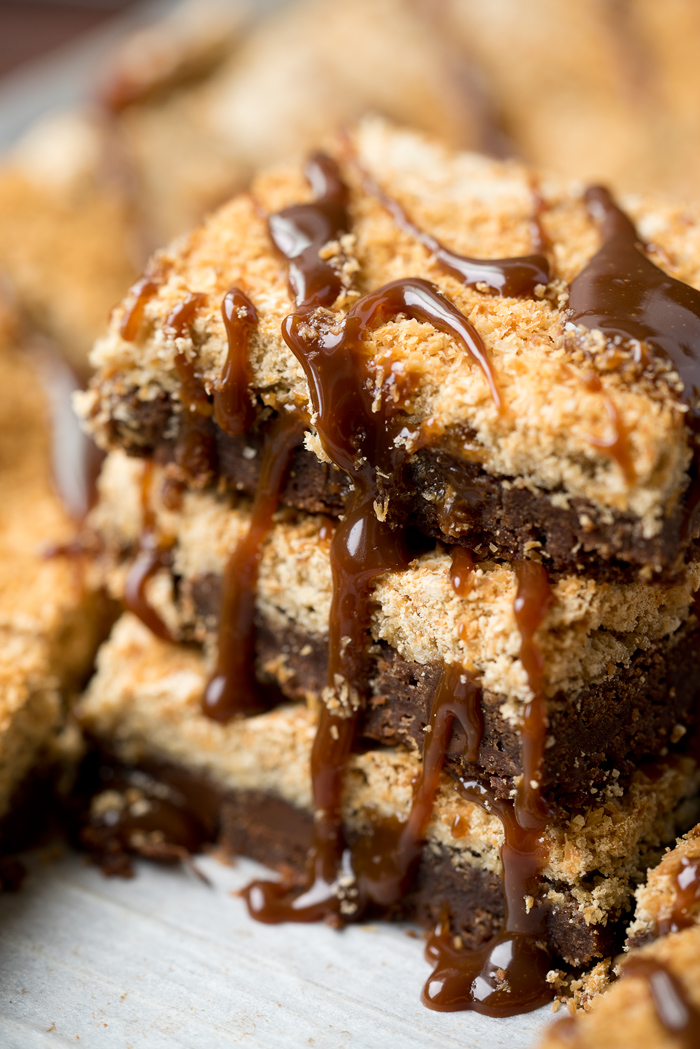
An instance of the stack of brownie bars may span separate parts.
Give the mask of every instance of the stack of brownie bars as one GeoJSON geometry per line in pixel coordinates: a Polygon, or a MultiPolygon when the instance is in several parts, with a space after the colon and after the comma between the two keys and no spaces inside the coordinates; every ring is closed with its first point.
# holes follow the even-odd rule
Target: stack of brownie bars
{"type": "Polygon", "coordinates": [[[427,954],[435,969],[422,995],[434,1009],[472,1008],[502,1016],[546,1002],[563,973],[581,973],[621,947],[636,886],[667,844],[696,821],[700,774],[694,756],[700,647],[694,595],[699,587],[696,454],[700,285],[700,211],[630,199],[536,175],[522,166],[449,151],[416,135],[369,118],[307,161],[268,172],[190,235],[156,255],[94,349],[95,380],[79,404],[87,428],[108,453],[89,526],[98,539],[97,567],[126,610],[103,647],[78,716],[100,753],[85,839],[116,870],[131,853],[187,857],[210,838],[279,870],[282,878],[251,884],[245,895],[251,914],[262,921],[356,921],[379,915],[417,919],[429,932],[427,954]]]}

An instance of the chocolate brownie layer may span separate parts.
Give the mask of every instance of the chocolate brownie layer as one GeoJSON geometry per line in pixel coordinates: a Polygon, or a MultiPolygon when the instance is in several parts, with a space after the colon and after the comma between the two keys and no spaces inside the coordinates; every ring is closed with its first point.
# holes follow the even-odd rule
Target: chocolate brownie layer
{"type": "MultiPolygon", "coordinates": [[[[226,855],[250,857],[279,872],[287,879],[302,884],[314,825],[311,814],[268,792],[223,790],[212,781],[184,767],[147,759],[134,769],[110,759],[108,754],[92,754],[85,763],[79,786],[85,803],[81,835],[84,844],[102,861],[108,873],[127,873],[130,853],[140,852],[137,821],[131,826],[127,799],[122,820],[104,820],[105,804],[94,799],[120,792],[129,800],[138,792],[141,810],[150,804],[169,807],[160,829],[167,842],[173,828],[172,812],[177,811],[195,840],[216,842],[226,855]]],[[[414,920],[431,931],[447,910],[452,931],[469,949],[487,941],[501,929],[505,913],[502,880],[495,872],[468,866],[455,866],[447,850],[433,843],[425,847],[409,889],[400,902],[387,910],[374,905],[361,916],[414,920]]],[[[548,905],[547,931],[553,958],[575,967],[584,966],[619,949],[624,913],[605,925],[587,924],[568,886],[554,886],[557,901],[548,905]]],[[[353,847],[359,836],[357,830],[348,834],[348,846],[353,847]]],[[[157,833],[157,815],[150,830],[157,833]]],[[[163,859],[175,858],[165,853],[163,859]]]]}
{"type": "MultiPolygon", "coordinates": [[[[542,790],[553,808],[565,809],[605,789],[617,789],[643,761],[665,750],[680,752],[687,748],[688,730],[698,724],[697,695],[700,672],[700,631],[695,618],[670,639],[636,655],[631,665],[600,684],[587,686],[573,697],[560,692],[548,703],[548,744],[542,768],[542,790]]],[[[376,644],[372,664],[372,679],[362,723],[363,737],[388,745],[408,745],[420,752],[441,673],[440,663],[417,664],[405,659],[385,643],[376,644]]],[[[327,648],[316,636],[293,630],[279,631],[260,621],[257,633],[257,669],[262,681],[274,681],[290,700],[320,696],[327,679],[327,648]]],[[[486,775],[495,794],[510,797],[516,777],[522,774],[520,732],[501,715],[502,697],[487,689],[482,692],[483,733],[476,763],[463,762],[466,734],[455,719],[447,760],[471,775],[486,775]]],[[[196,592],[209,603],[219,587],[211,579],[196,592]]]]}
{"type": "MultiPolygon", "coordinates": [[[[450,451],[424,448],[409,459],[400,485],[393,490],[388,514],[410,522],[427,535],[453,543],[468,545],[477,559],[494,556],[508,560],[537,553],[553,571],[584,571],[599,578],[631,578],[641,570],[662,577],[672,575],[686,557],[695,556],[699,500],[692,482],[664,519],[660,532],[646,537],[637,517],[620,512],[612,516],[585,498],[570,498],[557,504],[557,494],[534,491],[506,477],[494,476],[450,451]]],[[[143,402],[135,391],[125,395],[125,413],[116,412],[109,422],[111,445],[123,447],[129,454],[154,458],[161,463],[169,463],[172,477],[186,479],[174,462],[182,415],[167,396],[143,402]]],[[[297,509],[336,517],[342,514],[351,486],[346,475],[302,446],[294,452],[281,496],[281,504],[297,509]]],[[[227,435],[210,419],[205,424],[216,452],[202,464],[203,473],[198,477],[187,476],[187,481],[200,486],[219,483],[252,497],[259,481],[263,439],[260,426],[242,436],[227,435]]]]}
{"type": "MultiPolygon", "coordinates": [[[[99,656],[98,671],[77,711],[84,727],[113,760],[162,775],[163,766],[179,769],[174,797],[135,781],[135,793],[120,794],[105,780],[91,810],[98,829],[120,826],[119,840],[133,850],[172,859],[181,853],[165,850],[151,802],[169,806],[167,824],[181,833],[181,845],[194,852],[203,838],[215,836],[212,798],[220,797],[223,841],[266,862],[301,867],[313,812],[309,762],[317,718],[302,705],[287,704],[259,716],[215,723],[201,712],[201,697],[206,678],[204,660],[194,649],[159,642],[133,615],[121,618],[99,656]],[[194,791],[198,831],[194,834],[173,809],[188,810],[188,776],[211,787],[194,791]]],[[[698,773],[693,760],[679,759],[654,765],[647,773],[638,769],[624,789],[582,805],[574,815],[563,813],[541,831],[541,878],[535,904],[546,915],[552,951],[574,965],[584,965],[611,947],[643,870],[657,860],[662,847],[693,820],[698,773]]],[[[503,818],[456,786],[453,776],[442,774],[426,830],[418,872],[407,893],[388,905],[390,915],[411,916],[432,925],[443,901],[449,903],[456,928],[472,939],[486,938],[502,918],[503,900],[500,885],[503,818]]],[[[344,777],[342,807],[345,836],[350,847],[382,848],[383,835],[404,824],[411,806],[421,761],[409,751],[377,746],[351,754],[344,777]]],[[[356,920],[368,912],[354,907],[348,915],[356,920]]]]}

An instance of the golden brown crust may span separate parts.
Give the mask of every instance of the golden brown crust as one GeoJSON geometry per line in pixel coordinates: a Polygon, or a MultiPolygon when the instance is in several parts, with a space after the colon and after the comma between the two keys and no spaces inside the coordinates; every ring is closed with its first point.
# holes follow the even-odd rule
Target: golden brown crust
{"type": "Polygon", "coordinates": [[[92,593],[83,558],[44,557],[48,545],[71,541],[76,527],[57,497],[51,472],[50,419],[37,369],[12,341],[15,335],[11,327],[0,333],[0,478],[3,486],[0,508],[0,817],[6,813],[15,789],[36,763],[42,763],[64,719],[64,695],[79,688],[104,624],[100,598],[92,593]]]}
{"type": "Polygon", "coordinates": [[[628,942],[634,945],[643,944],[669,931],[675,921],[685,925],[700,923],[700,898],[693,900],[695,884],[699,878],[690,876],[690,892],[682,894],[677,877],[688,864],[700,873],[700,824],[679,839],[674,848],[668,851],[659,864],[648,872],[646,882],[636,890],[636,906],[634,919],[628,930],[628,942]],[[679,909],[679,894],[685,901],[679,909]]]}
{"type": "MultiPolygon", "coordinates": [[[[631,974],[617,981],[608,992],[594,999],[589,1012],[557,1022],[548,1030],[539,1045],[539,1049],[625,1049],[630,1046],[640,1049],[676,1049],[681,1044],[678,1034],[668,1030],[660,1020],[654,1004],[647,979],[640,975],[631,974]]],[[[659,962],[678,980],[688,1000],[697,1010],[700,1006],[700,926],[696,927],[671,935],[633,953],[631,957],[659,962]]]]}
{"type": "MultiPolygon", "coordinates": [[[[363,191],[351,164],[344,171],[353,187],[353,230],[344,240],[344,253],[357,264],[359,289],[341,296],[334,309],[342,312],[359,293],[398,278],[420,275],[435,281],[478,329],[492,358],[506,409],[497,412],[482,373],[450,338],[415,320],[397,320],[378,329],[367,344],[380,376],[386,356],[402,361],[418,383],[406,406],[407,426],[415,431],[429,416],[452,448],[490,473],[551,495],[565,506],[573,496],[591,500],[604,517],[627,511],[639,518],[643,536],[657,534],[664,516],[686,486],[690,452],[686,430],[672,387],[660,377],[629,382],[610,368],[594,335],[566,330],[560,290],[596,250],[600,238],[580,196],[580,187],[547,179],[541,186],[549,211],[543,220],[554,243],[554,279],[549,292],[533,299],[503,299],[466,288],[442,272],[424,247],[398,228],[378,201],[363,191]],[[597,368],[627,433],[636,479],[628,479],[618,462],[590,440],[610,435],[605,395],[587,389],[586,382],[597,368]]],[[[153,266],[162,284],[145,308],[145,321],[137,342],[125,342],[117,331],[123,312],[115,312],[110,332],[95,348],[93,362],[99,371],[93,391],[81,403],[90,428],[103,445],[110,442],[110,419],[124,419],[123,396],[134,390],[146,401],[166,394],[179,401],[174,356],[178,351],[194,359],[209,389],[220,374],[227,350],[219,306],[226,289],[235,284],[247,292],[258,310],[259,325],[249,347],[254,387],[263,403],[308,405],[308,391],[299,366],[281,338],[280,323],[292,309],[283,261],[275,255],[267,232],[265,214],[310,196],[301,168],[289,167],[264,174],[255,181],[254,195],[238,197],[192,234],[156,256],[153,266]],[[163,330],[167,314],[193,290],[208,296],[194,322],[192,336],[174,339],[163,330]]],[[[451,151],[376,120],[365,120],[352,135],[358,160],[404,205],[419,224],[445,238],[450,247],[487,258],[532,251],[533,174],[524,168],[451,151]]],[[[700,212],[638,201],[625,201],[642,230],[655,227],[655,240],[671,255],[682,279],[697,283],[700,273],[700,212]]]]}

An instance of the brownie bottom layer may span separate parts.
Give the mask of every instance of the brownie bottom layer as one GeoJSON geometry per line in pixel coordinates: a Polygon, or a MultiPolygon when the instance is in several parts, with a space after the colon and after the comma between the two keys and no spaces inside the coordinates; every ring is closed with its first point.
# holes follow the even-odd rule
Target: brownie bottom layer
{"type": "MultiPolygon", "coordinates": [[[[560,693],[548,701],[548,740],[542,772],[543,793],[552,807],[559,810],[570,808],[611,785],[617,787],[647,758],[657,758],[665,748],[682,751],[700,717],[697,700],[700,689],[700,630],[696,616],[669,637],[636,654],[628,667],[619,667],[609,679],[583,689],[571,696],[560,693]]],[[[384,642],[373,646],[370,660],[368,702],[361,729],[366,740],[421,749],[441,671],[440,663],[416,664],[405,659],[384,642]]],[[[320,695],[327,678],[327,641],[297,629],[275,629],[260,621],[257,632],[257,667],[260,680],[275,681],[288,699],[298,700],[320,695]]],[[[522,769],[519,732],[501,714],[502,696],[485,689],[482,696],[483,733],[476,763],[468,764],[461,760],[467,738],[456,720],[448,750],[448,759],[470,775],[489,778],[492,791],[508,798],[522,769]]],[[[221,585],[219,577],[209,576],[194,583],[191,594],[200,619],[215,625],[220,601],[221,585]]]]}
{"type": "MultiPolygon", "coordinates": [[[[184,859],[208,842],[214,842],[228,854],[248,856],[283,874],[289,881],[302,883],[314,826],[311,813],[297,809],[279,797],[255,791],[225,791],[187,769],[154,761],[139,769],[130,769],[94,752],[84,765],[80,781],[82,824],[78,837],[97,855],[108,873],[128,873],[128,852],[164,860],[184,859]],[[140,804],[144,797],[154,803],[146,836],[143,816],[105,819],[99,796],[136,791],[140,804]],[[149,835],[160,841],[160,851],[148,847],[149,835]],[[90,798],[96,799],[90,817],[90,798]]],[[[358,917],[413,920],[430,931],[448,912],[453,933],[470,949],[498,933],[504,920],[504,895],[500,877],[478,866],[454,866],[449,850],[433,842],[425,846],[409,890],[398,904],[388,909],[374,908],[358,917]]],[[[557,903],[548,905],[547,934],[553,965],[564,963],[568,967],[581,968],[620,949],[625,915],[611,915],[606,925],[587,924],[569,888],[546,883],[546,889],[557,889],[557,903]]]]}

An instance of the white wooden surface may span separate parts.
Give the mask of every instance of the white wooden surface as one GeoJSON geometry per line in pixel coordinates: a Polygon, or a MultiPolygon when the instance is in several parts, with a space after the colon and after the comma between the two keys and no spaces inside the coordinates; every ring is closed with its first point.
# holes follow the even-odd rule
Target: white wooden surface
{"type": "Polygon", "coordinates": [[[108,879],[77,855],[69,852],[49,862],[35,855],[29,858],[29,874],[21,893],[0,896],[0,1046],[4,1049],[48,1049],[74,1045],[99,1049],[218,1049],[240,1043],[265,1049],[311,1046],[315,1049],[438,1049],[522,1049],[535,1045],[537,1033],[551,1016],[550,1010],[506,1020],[493,1020],[469,1013],[437,1014],[420,1005],[419,991],[429,971],[422,954],[422,941],[408,936],[405,928],[383,924],[350,928],[340,933],[323,926],[263,926],[248,919],[243,901],[231,895],[262,869],[247,860],[229,868],[208,857],[199,863],[213,882],[209,888],[187,871],[140,863],[134,880],[108,879]]]}

